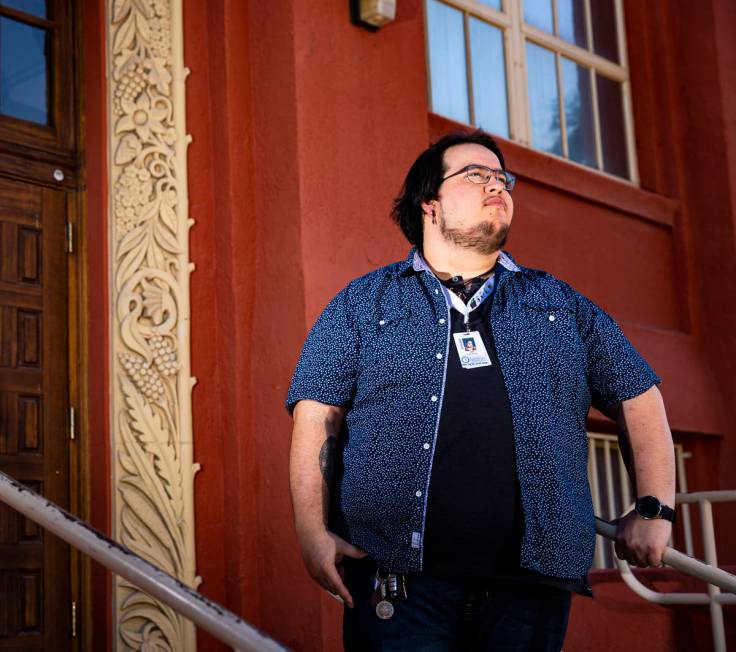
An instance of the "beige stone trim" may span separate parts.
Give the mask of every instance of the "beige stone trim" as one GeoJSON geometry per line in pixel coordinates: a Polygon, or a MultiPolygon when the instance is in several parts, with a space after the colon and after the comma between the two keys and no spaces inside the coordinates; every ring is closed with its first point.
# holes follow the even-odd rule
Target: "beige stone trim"
{"type": "MultiPolygon", "coordinates": [[[[107,52],[110,173],[110,243],[111,397],[113,536],[140,555],[194,588],[199,582],[195,572],[193,482],[198,466],[193,463],[190,357],[190,321],[188,232],[193,222],[188,217],[186,152],[189,141],[185,123],[185,78],[188,73],[183,64],[182,0],[107,0],[107,52]]],[[[120,578],[115,578],[113,592],[115,649],[191,651],[197,649],[193,624],[120,578]]]]}

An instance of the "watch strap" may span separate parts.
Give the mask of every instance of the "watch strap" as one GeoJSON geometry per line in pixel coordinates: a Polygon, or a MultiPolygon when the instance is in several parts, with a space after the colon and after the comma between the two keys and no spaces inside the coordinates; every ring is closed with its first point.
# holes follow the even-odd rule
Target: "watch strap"
{"type": "Polygon", "coordinates": [[[666,505],[662,504],[661,505],[659,517],[660,518],[667,520],[673,523],[675,522],[676,514],[674,509],[666,505]]]}

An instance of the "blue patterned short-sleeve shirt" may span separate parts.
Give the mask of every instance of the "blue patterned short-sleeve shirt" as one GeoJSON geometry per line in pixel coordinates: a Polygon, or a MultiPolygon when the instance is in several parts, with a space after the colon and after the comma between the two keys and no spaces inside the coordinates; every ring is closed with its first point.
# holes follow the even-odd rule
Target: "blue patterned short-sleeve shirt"
{"type": "MultiPolygon", "coordinates": [[[[307,337],[287,398],[289,409],[302,398],[346,407],[345,423],[338,440],[338,467],[331,492],[330,529],[373,556],[383,568],[396,572],[421,571],[427,496],[443,398],[447,357],[451,353],[450,310],[438,280],[413,249],[407,260],[383,267],[351,282],[327,306],[307,337]]],[[[548,273],[518,266],[507,253],[502,253],[495,271],[490,324],[511,407],[517,470],[524,516],[521,566],[554,578],[581,578],[592,564],[595,539],[593,510],[587,476],[586,418],[591,404],[607,413],[615,404],[641,394],[660,380],[605,311],[548,273]]]]}

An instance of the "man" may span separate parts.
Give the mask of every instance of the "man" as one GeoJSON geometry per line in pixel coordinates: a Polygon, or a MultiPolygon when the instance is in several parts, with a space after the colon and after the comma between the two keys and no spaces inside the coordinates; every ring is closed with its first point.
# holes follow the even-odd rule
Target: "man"
{"type": "Polygon", "coordinates": [[[316,582],[345,600],[344,637],[346,650],[560,650],[567,626],[571,591],[591,594],[585,575],[592,562],[595,534],[587,472],[586,418],[591,403],[618,422],[639,504],[618,523],[616,554],[639,566],[659,565],[670,534],[674,491],[673,445],[655,375],[608,315],[565,283],[544,272],[521,267],[502,249],[512,221],[514,176],[507,172],[501,151],[491,138],[479,131],[445,136],[419,156],[409,172],[393,214],[413,248],[407,260],[384,267],[353,281],[332,300],[309,334],[286,401],[295,418],[291,455],[291,484],[296,526],[306,567],[316,582]],[[464,349],[467,337],[477,344],[472,354],[464,349]]]}

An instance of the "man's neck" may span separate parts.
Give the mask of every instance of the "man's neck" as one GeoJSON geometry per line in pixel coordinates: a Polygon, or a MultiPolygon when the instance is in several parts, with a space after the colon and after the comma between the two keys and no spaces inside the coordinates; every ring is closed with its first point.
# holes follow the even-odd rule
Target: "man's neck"
{"type": "Polygon", "coordinates": [[[425,242],[425,248],[422,254],[425,260],[436,276],[442,280],[446,280],[459,275],[465,279],[470,279],[481,275],[493,268],[500,254],[500,250],[489,254],[482,254],[473,250],[454,246],[442,247],[436,247],[428,246],[425,242]]]}

